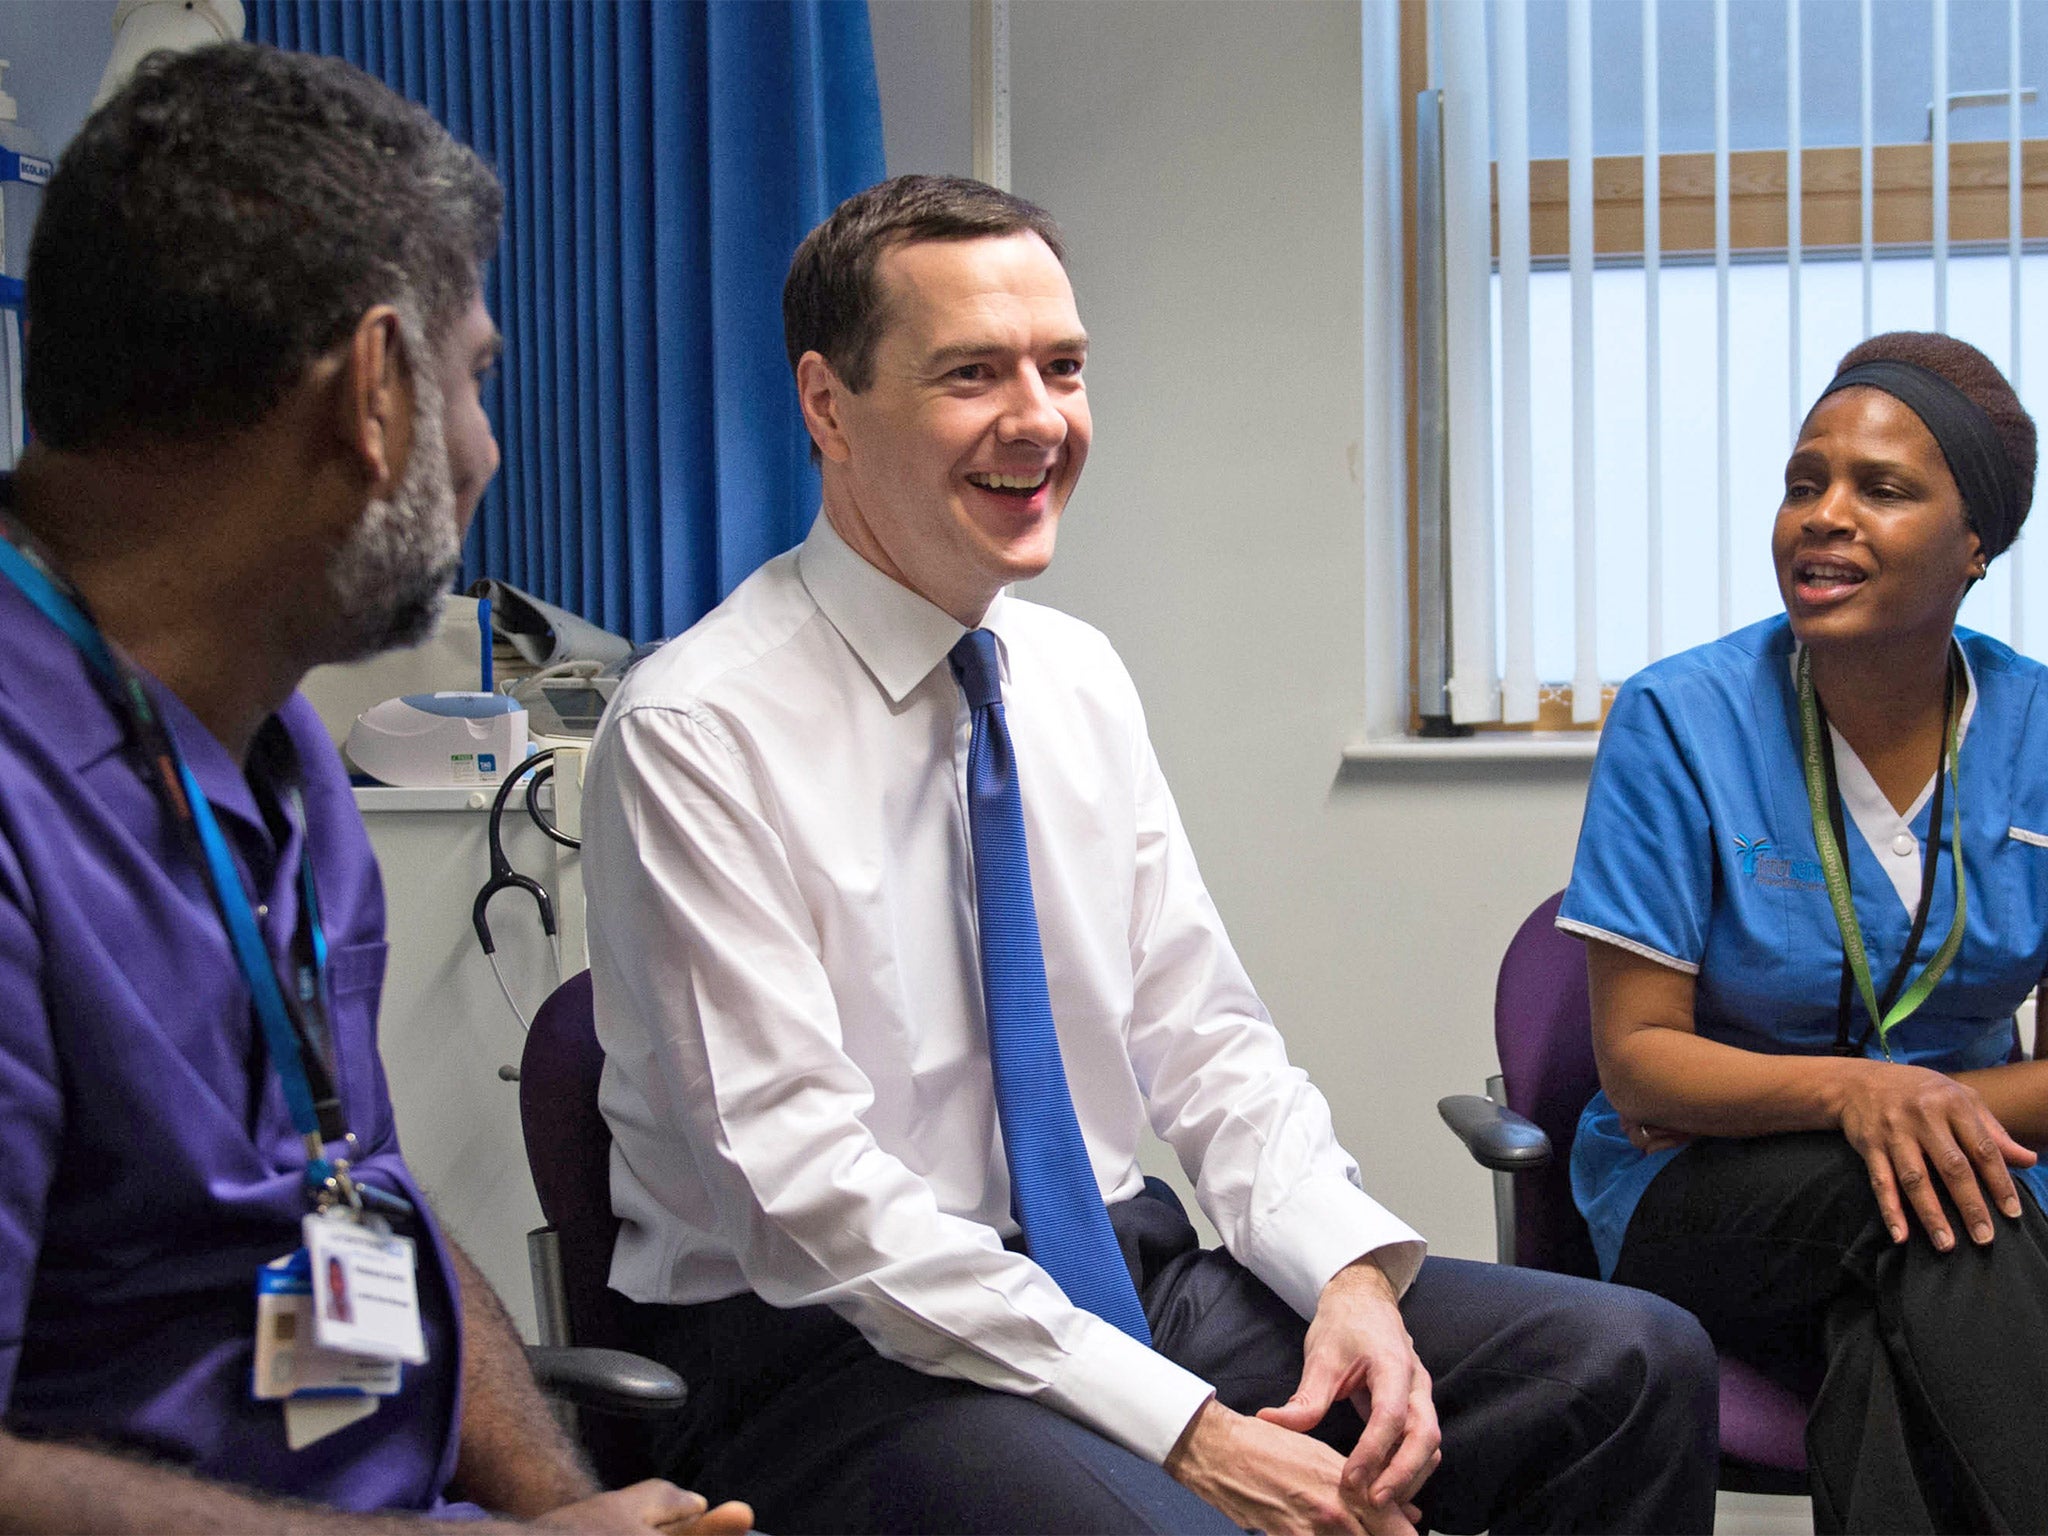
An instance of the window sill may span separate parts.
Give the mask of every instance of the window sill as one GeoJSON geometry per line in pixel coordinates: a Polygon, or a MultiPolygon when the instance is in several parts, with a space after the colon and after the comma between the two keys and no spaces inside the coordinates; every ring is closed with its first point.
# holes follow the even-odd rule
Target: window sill
{"type": "Polygon", "coordinates": [[[1353,741],[1342,753],[1346,763],[1393,764],[1558,761],[1591,762],[1598,747],[1598,734],[1590,732],[1514,732],[1491,731],[1458,738],[1372,737],[1353,741]]]}

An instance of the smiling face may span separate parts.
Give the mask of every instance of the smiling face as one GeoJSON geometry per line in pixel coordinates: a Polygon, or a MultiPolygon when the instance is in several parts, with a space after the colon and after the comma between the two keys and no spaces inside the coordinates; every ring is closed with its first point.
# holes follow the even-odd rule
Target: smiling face
{"type": "Polygon", "coordinates": [[[1941,449],[1915,412],[1876,388],[1855,387],[1827,397],[1810,413],[1785,470],[1786,493],[1774,526],[1773,553],[1780,590],[1797,639],[1815,649],[1915,644],[1944,648],[1969,581],[1985,573],[1986,559],[1963,514],[1961,500],[1941,449]]]}
{"type": "Polygon", "coordinates": [[[883,253],[876,268],[886,322],[874,348],[872,380],[859,394],[848,389],[818,352],[805,353],[798,365],[799,398],[823,461],[825,512],[842,538],[871,564],[969,626],[977,624],[1001,586],[1039,574],[1052,559],[1059,518],[1084,465],[1092,429],[1082,372],[1087,339],[1061,262],[1035,233],[898,245],[883,253]]]}

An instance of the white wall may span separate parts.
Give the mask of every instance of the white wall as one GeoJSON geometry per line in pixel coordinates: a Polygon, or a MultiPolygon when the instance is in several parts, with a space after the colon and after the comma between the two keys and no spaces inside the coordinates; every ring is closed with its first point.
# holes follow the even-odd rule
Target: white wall
{"type": "Polygon", "coordinates": [[[869,14],[884,121],[885,156],[889,172],[969,175],[972,169],[970,102],[971,25],[969,0],[870,0],[869,14]]]}
{"type": "Polygon", "coordinates": [[[17,99],[20,124],[37,136],[46,152],[55,157],[81,125],[110,55],[113,41],[112,22],[117,0],[0,0],[0,59],[10,60],[4,88],[17,99]]]}
{"type": "MultiPolygon", "coordinates": [[[[1026,591],[1103,627],[1123,654],[1148,704],[1153,735],[1219,907],[1295,1054],[1323,1087],[1373,1190],[1451,1255],[1492,1256],[1490,1186],[1435,1117],[1437,1096],[1476,1089],[1490,1070],[1493,967],[1521,918],[1566,879],[1586,781],[1584,764],[1347,769],[1340,754],[1363,720],[1362,346],[1359,8],[1355,0],[1015,0],[1012,16],[1014,187],[1061,219],[1090,348],[1096,444],[1051,572],[1026,591]]],[[[967,170],[968,8],[964,0],[870,0],[891,170],[967,170]]]]}

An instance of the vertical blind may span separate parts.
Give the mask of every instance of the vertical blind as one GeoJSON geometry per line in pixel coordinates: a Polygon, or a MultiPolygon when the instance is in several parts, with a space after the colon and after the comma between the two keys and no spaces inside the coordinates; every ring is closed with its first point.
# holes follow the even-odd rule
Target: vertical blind
{"type": "Polygon", "coordinates": [[[1459,435],[1456,423],[1492,421],[1493,373],[1490,354],[1491,215],[1485,12],[1480,4],[1439,4],[1432,14],[1432,48],[1443,84],[1443,169],[1445,405],[1453,431],[1445,481],[1448,508],[1452,671],[1447,687],[1455,720],[1499,709],[1500,688],[1496,668],[1493,441],[1491,432],[1459,435]]]}
{"type": "MultiPolygon", "coordinates": [[[[1640,0],[1642,416],[1596,413],[1597,363],[1616,311],[1596,295],[1596,267],[1636,266],[1636,249],[1621,258],[1603,224],[1597,265],[1594,130],[1596,83],[1592,0],[1563,0],[1568,328],[1548,327],[1531,302],[1532,273],[1559,266],[1559,251],[1535,254],[1531,221],[1530,8],[1520,0],[1430,0],[1430,83],[1443,91],[1444,368],[1450,476],[1442,518],[1449,551],[1446,706],[1454,723],[1535,722],[1544,688],[1569,682],[1572,722],[1596,722],[1617,666],[1601,657],[1601,602],[1642,599],[1648,650],[1619,671],[1706,636],[1674,636],[1666,608],[1672,530],[1708,529],[1713,572],[1687,570],[1682,583],[1711,595],[1717,634],[1753,616],[1754,582],[1738,593],[1738,561],[1751,559],[1749,518],[1738,540],[1737,493],[1747,519],[1754,483],[1737,484],[1735,425],[1756,343],[1735,298],[1775,271],[1783,278],[1782,354],[1790,418],[1781,456],[1822,378],[1811,355],[1815,284],[1860,262],[1862,336],[1878,323],[1888,258],[1904,253],[1932,286],[1918,324],[1950,329],[1952,277],[1959,261],[2004,257],[2005,334],[1968,334],[2023,388],[2024,278],[2022,0],[2004,0],[1997,12],[2002,78],[1950,80],[1950,0],[1928,0],[1921,59],[1873,77],[1873,0],[1828,7],[1826,32],[1813,31],[1823,0],[1784,0],[1783,245],[1760,250],[1752,228],[1738,241],[1733,221],[1730,0],[1711,0],[1711,52],[1660,51],[1660,0],[1640,0]],[[1904,248],[1896,228],[1880,243],[1873,79],[1886,89],[1927,92],[1924,202],[1926,243],[1904,248]],[[1951,108],[2003,107],[2005,238],[1951,248],[1951,108]],[[1712,238],[1677,256],[1665,244],[1669,165],[1659,123],[1669,96],[1710,99],[1712,238]],[[1808,145],[1803,56],[1853,54],[1859,144],[1808,145]],[[1558,445],[1543,443],[1531,403],[1570,399],[1568,562],[1547,553],[1530,509],[1558,445]],[[1808,199],[1844,191],[1808,182],[1811,153],[1832,154],[1858,172],[1856,232],[1809,251],[1808,199]],[[1671,365],[1713,370],[1707,409],[1667,424],[1665,384],[1671,365]],[[1544,605],[1570,602],[1571,663],[1568,677],[1539,665],[1537,631],[1544,605]],[[1666,493],[1668,449],[1711,439],[1711,474],[1683,484],[1684,505],[1666,493]],[[1643,466],[1631,507],[1602,506],[1615,481],[1600,471],[1609,458],[1643,466]],[[1700,316],[1674,307],[1712,304],[1711,353],[1669,354],[1673,327],[1698,338],[1700,316]],[[1598,542],[1618,514],[1642,519],[1625,544],[1632,570],[1598,542]]],[[[2014,558],[1997,618],[2016,647],[2026,642],[2024,563],[2014,558]]],[[[1966,19],[1981,28],[1988,7],[1975,4],[1966,19]]]]}

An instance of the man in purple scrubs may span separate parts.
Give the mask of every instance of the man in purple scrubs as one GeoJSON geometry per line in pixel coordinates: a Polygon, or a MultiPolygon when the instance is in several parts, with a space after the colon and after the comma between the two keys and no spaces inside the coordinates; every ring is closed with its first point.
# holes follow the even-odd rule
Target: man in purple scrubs
{"type": "Polygon", "coordinates": [[[568,1529],[641,1532],[695,1515],[703,1502],[663,1482],[600,1495],[534,1389],[506,1314],[470,1263],[436,1226],[399,1150],[374,1034],[386,949],[380,880],[341,765],[296,683],[311,665],[363,656],[424,634],[499,454],[477,390],[500,345],[478,285],[499,230],[503,194],[489,170],[421,111],[341,62],[233,44],[152,62],[79,133],[50,186],[32,249],[25,395],[35,439],[0,492],[6,513],[0,570],[0,1341],[0,1524],[19,1531],[389,1531],[388,1510],[499,1515],[568,1529]],[[395,1394],[346,1402],[252,1397],[258,1271],[301,1247],[312,1152],[346,1163],[348,1179],[417,1246],[417,1304],[427,1361],[403,1366],[395,1394]],[[325,1098],[310,1152],[290,1080],[325,1098]],[[303,1054],[294,1080],[268,1024],[283,1016],[303,1054]],[[298,1002],[265,1013],[264,963],[298,1002]],[[238,905],[255,948],[232,949],[228,926],[238,905]]]}

